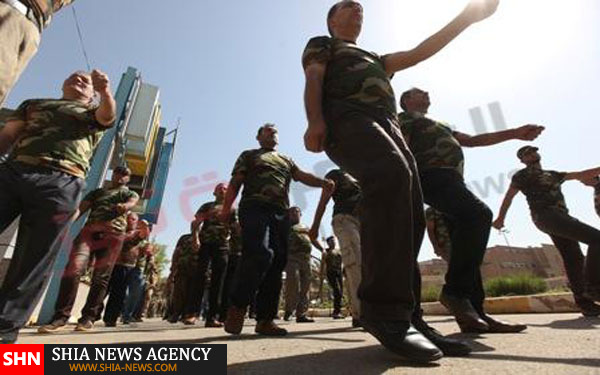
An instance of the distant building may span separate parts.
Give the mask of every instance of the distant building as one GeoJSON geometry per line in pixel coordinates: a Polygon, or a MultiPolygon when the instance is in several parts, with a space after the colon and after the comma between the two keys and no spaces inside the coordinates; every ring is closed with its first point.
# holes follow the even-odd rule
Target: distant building
{"type": "MultiPolygon", "coordinates": [[[[519,247],[497,246],[488,248],[481,268],[483,278],[486,279],[523,273],[531,274],[546,279],[563,280],[563,282],[553,282],[553,285],[565,285],[566,275],[562,258],[556,248],[552,245],[547,244],[543,244],[538,247],[529,247],[525,248],[519,247]]],[[[447,270],[447,266],[446,262],[437,258],[419,263],[424,285],[440,285],[444,283],[444,276],[447,270]]]]}

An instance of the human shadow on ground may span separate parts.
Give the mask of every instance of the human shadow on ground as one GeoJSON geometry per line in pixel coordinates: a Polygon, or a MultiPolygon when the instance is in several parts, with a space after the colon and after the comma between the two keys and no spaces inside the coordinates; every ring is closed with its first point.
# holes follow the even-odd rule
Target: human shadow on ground
{"type": "Polygon", "coordinates": [[[589,317],[581,316],[575,319],[557,320],[553,321],[549,323],[543,324],[528,324],[529,326],[536,327],[545,327],[555,329],[582,330],[591,330],[600,328],[600,317],[589,317]]]}
{"type": "Polygon", "coordinates": [[[358,348],[326,350],[322,352],[253,361],[229,365],[226,372],[230,375],[279,374],[293,375],[317,374],[372,375],[378,375],[397,367],[408,368],[439,368],[439,363],[419,364],[405,360],[388,351],[379,345],[358,348]]]}

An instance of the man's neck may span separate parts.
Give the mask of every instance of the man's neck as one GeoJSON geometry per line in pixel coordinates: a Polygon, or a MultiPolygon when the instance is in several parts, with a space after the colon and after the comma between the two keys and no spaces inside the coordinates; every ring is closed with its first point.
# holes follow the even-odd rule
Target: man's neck
{"type": "Polygon", "coordinates": [[[74,101],[79,103],[83,105],[89,105],[90,101],[89,98],[83,97],[74,97],[64,96],[60,99],[70,101],[74,101]]]}

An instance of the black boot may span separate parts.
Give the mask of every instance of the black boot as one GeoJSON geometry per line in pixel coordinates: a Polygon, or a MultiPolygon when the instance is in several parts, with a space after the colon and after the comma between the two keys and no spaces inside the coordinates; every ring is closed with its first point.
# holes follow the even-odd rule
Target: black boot
{"type": "Polygon", "coordinates": [[[472,349],[465,343],[459,340],[444,337],[441,333],[429,325],[421,318],[419,319],[414,319],[412,323],[415,328],[424,336],[441,350],[445,356],[459,357],[466,356],[471,353],[472,349]]]}

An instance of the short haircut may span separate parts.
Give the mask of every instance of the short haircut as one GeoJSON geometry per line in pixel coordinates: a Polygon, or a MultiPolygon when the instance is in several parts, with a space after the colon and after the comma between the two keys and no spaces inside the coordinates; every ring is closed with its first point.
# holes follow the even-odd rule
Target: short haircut
{"type": "Polygon", "coordinates": [[[128,167],[124,166],[117,166],[113,171],[113,173],[127,176],[131,175],[131,171],[128,167]]]}
{"type": "Polygon", "coordinates": [[[412,95],[415,90],[419,90],[418,88],[414,87],[402,93],[400,99],[400,108],[401,106],[402,110],[407,111],[406,104],[406,100],[412,95]]]}
{"type": "Polygon", "coordinates": [[[329,34],[333,37],[333,31],[330,25],[330,21],[336,13],[339,8],[341,4],[346,2],[349,0],[341,0],[336,3],[332,6],[328,12],[327,17],[327,26],[329,34]]]}
{"type": "Polygon", "coordinates": [[[264,129],[269,127],[274,128],[276,127],[275,124],[271,123],[266,123],[260,127],[259,128],[257,132],[257,136],[261,136],[260,135],[264,129]]]}
{"type": "Polygon", "coordinates": [[[326,241],[335,240],[335,236],[330,236],[326,238],[326,241]]]}

